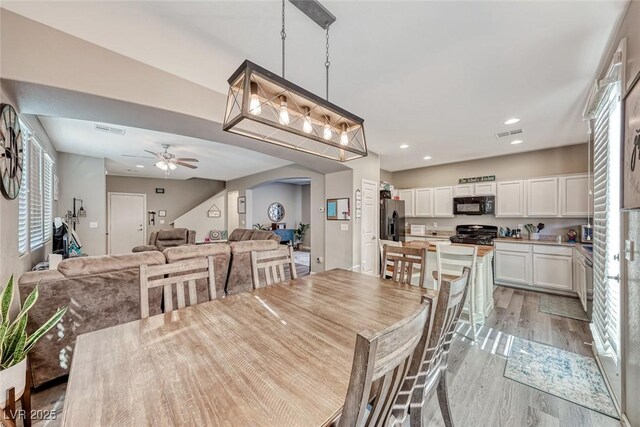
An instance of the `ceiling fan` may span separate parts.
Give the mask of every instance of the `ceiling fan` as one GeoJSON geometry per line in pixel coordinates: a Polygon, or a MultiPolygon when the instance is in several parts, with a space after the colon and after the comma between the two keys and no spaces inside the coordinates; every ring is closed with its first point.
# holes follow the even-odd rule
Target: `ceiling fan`
{"type": "Polygon", "coordinates": [[[153,155],[158,161],[155,166],[162,170],[166,172],[167,174],[176,169],[178,165],[190,168],[191,169],[197,169],[197,166],[189,163],[198,162],[200,161],[194,158],[176,158],[175,155],[168,152],[170,145],[166,144],[162,144],[163,149],[164,147],[164,152],[158,153],[153,152],[148,150],[144,150],[144,151],[153,155]]]}

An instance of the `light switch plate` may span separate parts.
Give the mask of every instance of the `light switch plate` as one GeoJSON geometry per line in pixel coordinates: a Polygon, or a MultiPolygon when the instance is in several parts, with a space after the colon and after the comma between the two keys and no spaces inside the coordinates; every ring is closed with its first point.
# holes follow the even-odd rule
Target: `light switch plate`
{"type": "Polygon", "coordinates": [[[349,226],[348,223],[344,223],[340,224],[340,227],[341,231],[347,231],[349,230],[349,226]]]}
{"type": "Polygon", "coordinates": [[[165,224],[165,220],[163,219],[161,219],[160,222],[160,224],[165,224]]]}
{"type": "Polygon", "coordinates": [[[634,249],[634,242],[630,240],[625,240],[625,250],[624,248],[625,259],[628,261],[633,261],[634,249]]]}
{"type": "Polygon", "coordinates": [[[89,228],[94,229],[98,228],[98,222],[90,222],[89,224],[89,228]]]}

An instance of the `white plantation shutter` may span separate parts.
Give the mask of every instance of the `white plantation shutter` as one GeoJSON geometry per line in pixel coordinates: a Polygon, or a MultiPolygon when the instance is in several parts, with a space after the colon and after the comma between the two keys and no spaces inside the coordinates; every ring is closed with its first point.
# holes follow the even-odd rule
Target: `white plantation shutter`
{"type": "Polygon", "coordinates": [[[593,264],[594,272],[594,299],[592,320],[594,328],[594,339],[599,353],[608,353],[616,359],[619,351],[619,322],[620,282],[609,277],[620,274],[619,261],[614,258],[619,252],[620,242],[619,232],[620,228],[619,199],[620,168],[619,164],[620,154],[620,93],[619,84],[611,84],[597,109],[594,121],[594,242],[593,264]]]}
{"type": "Polygon", "coordinates": [[[29,249],[28,239],[29,219],[29,203],[28,199],[29,195],[28,183],[29,183],[28,175],[30,171],[29,162],[30,158],[29,153],[30,142],[29,139],[25,139],[25,145],[23,161],[23,171],[21,187],[18,199],[19,206],[18,221],[18,249],[19,255],[25,254],[29,249]]]}
{"type": "Polygon", "coordinates": [[[45,243],[50,240],[52,235],[52,208],[53,186],[53,162],[49,155],[45,153],[43,161],[43,216],[44,238],[45,243]]]}
{"type": "Polygon", "coordinates": [[[43,151],[39,144],[34,140],[32,140],[30,153],[29,194],[29,211],[30,249],[33,250],[43,245],[44,238],[43,229],[43,188],[42,184],[43,170],[43,151]]]}

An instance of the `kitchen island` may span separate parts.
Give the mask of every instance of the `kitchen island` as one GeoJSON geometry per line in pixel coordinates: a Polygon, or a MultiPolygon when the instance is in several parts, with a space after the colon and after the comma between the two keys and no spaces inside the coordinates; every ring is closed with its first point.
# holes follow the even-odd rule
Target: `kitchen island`
{"type": "MultiPolygon", "coordinates": [[[[478,249],[476,264],[476,277],[475,288],[473,293],[475,298],[475,311],[474,320],[476,324],[483,325],[486,319],[494,307],[494,300],[493,296],[494,286],[493,267],[494,247],[486,245],[476,245],[478,249]]],[[[427,253],[425,282],[424,286],[430,288],[435,288],[436,285],[431,272],[437,271],[436,246],[428,242],[415,240],[404,243],[407,247],[427,248],[427,253]]],[[[463,314],[468,317],[468,301],[464,309],[463,314]]],[[[466,244],[452,244],[455,246],[474,246],[466,244]]]]}

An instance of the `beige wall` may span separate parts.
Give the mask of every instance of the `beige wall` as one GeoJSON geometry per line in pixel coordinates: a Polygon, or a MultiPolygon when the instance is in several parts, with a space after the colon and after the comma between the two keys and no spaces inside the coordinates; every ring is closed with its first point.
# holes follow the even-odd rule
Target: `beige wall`
{"type": "Polygon", "coordinates": [[[380,169],[380,180],[381,182],[385,182],[392,183],[393,175],[393,173],[389,171],[382,169],[380,169]]]}
{"type": "MultiPolygon", "coordinates": [[[[162,179],[115,176],[108,175],[106,179],[106,192],[115,192],[145,194],[147,198],[147,210],[152,211],[166,210],[166,218],[161,218],[156,215],[156,221],[155,226],[147,225],[147,233],[161,229],[172,228],[171,224],[174,220],[213,196],[225,188],[225,183],[221,181],[195,178],[186,180],[162,179]],[[165,188],[164,194],[157,194],[155,188],[165,188]],[[160,223],[164,219],[164,224],[160,223]]],[[[196,240],[200,240],[205,236],[196,236],[196,240]]]]}
{"type": "Polygon", "coordinates": [[[468,161],[401,171],[393,172],[391,182],[396,188],[449,186],[458,184],[459,178],[489,175],[495,175],[498,181],[514,179],[522,179],[539,176],[545,176],[587,172],[588,159],[587,144],[579,144],[556,148],[468,161]]]}
{"type": "Polygon", "coordinates": [[[281,222],[286,224],[287,228],[291,229],[295,228],[302,219],[302,194],[300,185],[276,182],[263,185],[254,188],[252,192],[252,208],[253,213],[251,225],[258,223],[269,228],[271,227],[272,222],[268,216],[268,209],[271,204],[275,202],[281,203],[285,211],[285,215],[281,222]]]}
{"type": "Polygon", "coordinates": [[[87,216],[79,219],[79,223],[76,224],[76,231],[81,241],[83,252],[92,256],[106,254],[107,247],[106,240],[107,227],[106,220],[106,200],[105,159],[77,155],[66,153],[59,153],[59,160],[60,196],[58,206],[57,216],[64,218],[68,210],[73,211],[73,198],[82,199],[87,216]],[[98,223],[96,228],[89,227],[91,222],[98,223]]]}
{"type": "MultiPolygon", "coordinates": [[[[18,238],[17,234],[18,220],[18,200],[8,200],[0,195],[0,288],[3,288],[11,275],[17,279],[23,273],[30,270],[37,263],[45,260],[47,255],[51,252],[51,242],[47,243],[44,247],[21,256],[18,255],[18,238]]],[[[54,161],[54,173],[58,173],[58,154],[36,116],[24,116],[25,120],[34,132],[37,139],[54,161]]],[[[0,88],[0,102],[11,104],[20,114],[21,110],[19,105],[5,93],[4,88],[0,88]]],[[[55,214],[57,204],[54,200],[53,213],[55,214]]]]}
{"type": "Polygon", "coordinates": [[[194,208],[185,213],[174,221],[174,227],[179,228],[185,228],[196,231],[196,242],[204,241],[205,237],[213,230],[227,230],[227,192],[223,190],[194,208]],[[208,211],[216,208],[220,210],[221,216],[217,218],[208,217],[208,211]]]}

